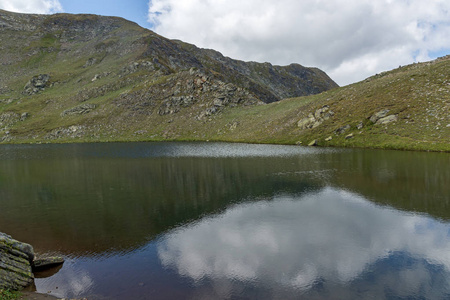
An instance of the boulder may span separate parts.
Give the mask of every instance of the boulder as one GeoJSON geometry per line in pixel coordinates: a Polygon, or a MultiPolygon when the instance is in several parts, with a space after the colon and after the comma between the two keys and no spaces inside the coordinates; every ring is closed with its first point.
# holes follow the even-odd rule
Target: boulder
{"type": "Polygon", "coordinates": [[[376,113],[369,117],[369,119],[372,123],[376,123],[379,119],[384,118],[388,114],[390,110],[388,109],[384,109],[376,113]]]}
{"type": "Polygon", "coordinates": [[[303,129],[312,128],[313,125],[316,121],[315,116],[314,118],[313,114],[309,114],[308,116],[300,120],[297,124],[299,128],[303,129]]]}
{"type": "Polygon", "coordinates": [[[374,124],[379,125],[386,124],[397,121],[398,120],[398,116],[396,115],[391,115],[378,119],[376,123],[374,124]]]}
{"type": "Polygon", "coordinates": [[[310,146],[317,146],[317,140],[314,140],[312,141],[307,145],[310,146]]]}
{"type": "Polygon", "coordinates": [[[97,59],[95,58],[89,58],[86,62],[84,66],[83,64],[83,68],[85,68],[95,65],[97,63],[97,59]]]}
{"type": "Polygon", "coordinates": [[[50,77],[48,74],[41,74],[36,76],[35,76],[25,85],[24,89],[24,93],[30,95],[32,95],[37,93],[45,89],[45,88],[48,84],[50,77]]]}
{"type": "Polygon", "coordinates": [[[350,125],[347,125],[343,126],[335,130],[335,133],[338,134],[338,135],[343,133],[351,128],[351,126],[350,125]]]}
{"type": "Polygon", "coordinates": [[[34,280],[34,276],[32,272],[32,263],[34,259],[34,251],[32,246],[28,244],[20,242],[5,234],[0,233],[0,289],[20,290],[32,284],[34,280]]]}
{"type": "Polygon", "coordinates": [[[322,119],[326,120],[330,118],[334,113],[330,111],[331,112],[327,112],[329,111],[329,107],[330,106],[326,105],[321,108],[315,111],[317,112],[314,113],[314,117],[319,120],[322,119]]]}
{"type": "Polygon", "coordinates": [[[334,114],[334,112],[330,110],[328,105],[326,105],[321,108],[317,109],[314,113],[314,114],[310,113],[307,117],[300,120],[297,124],[299,128],[304,129],[308,129],[315,128],[322,124],[325,121],[331,118],[334,114]]]}
{"type": "Polygon", "coordinates": [[[86,114],[90,112],[96,108],[97,107],[95,104],[89,103],[84,103],[80,105],[66,110],[61,113],[61,115],[62,117],[70,115],[77,115],[86,114]]]}
{"type": "Polygon", "coordinates": [[[25,112],[21,114],[20,121],[24,121],[29,117],[29,113],[27,112],[25,112]]]}
{"type": "Polygon", "coordinates": [[[33,271],[39,271],[45,269],[54,267],[60,265],[64,263],[64,258],[55,256],[53,257],[38,258],[33,261],[33,271]]]}
{"type": "Polygon", "coordinates": [[[105,77],[109,76],[112,73],[108,72],[104,72],[100,74],[95,74],[92,80],[91,81],[93,82],[102,78],[105,77]]]}

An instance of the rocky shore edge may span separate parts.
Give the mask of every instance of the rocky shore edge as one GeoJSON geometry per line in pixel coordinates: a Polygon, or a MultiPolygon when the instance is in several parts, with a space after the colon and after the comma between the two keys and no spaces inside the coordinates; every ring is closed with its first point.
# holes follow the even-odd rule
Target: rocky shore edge
{"type": "MultiPolygon", "coordinates": [[[[0,290],[21,291],[30,286],[34,283],[34,272],[60,265],[64,263],[64,258],[60,257],[36,257],[33,247],[29,244],[18,241],[6,234],[0,232],[0,290]]],[[[50,295],[36,293],[24,291],[20,299],[34,299],[38,300],[47,299],[58,299],[50,295]]]]}

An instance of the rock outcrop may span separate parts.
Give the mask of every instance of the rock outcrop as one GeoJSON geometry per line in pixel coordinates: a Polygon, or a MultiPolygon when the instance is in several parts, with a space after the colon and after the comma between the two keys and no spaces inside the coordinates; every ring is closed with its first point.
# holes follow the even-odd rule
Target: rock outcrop
{"type": "Polygon", "coordinates": [[[5,289],[20,290],[28,286],[33,282],[34,278],[32,271],[32,263],[34,259],[34,253],[33,248],[30,244],[23,243],[13,239],[6,234],[0,233],[0,288],[5,289]]]}
{"type": "Polygon", "coordinates": [[[21,290],[27,287],[33,283],[35,277],[33,273],[39,271],[57,266],[61,266],[64,262],[64,258],[55,256],[53,257],[48,257],[36,258],[33,247],[29,244],[18,241],[6,234],[0,232],[0,289],[21,290]]]}
{"type": "Polygon", "coordinates": [[[374,124],[378,125],[389,124],[387,123],[396,122],[398,120],[398,116],[396,115],[388,115],[388,116],[378,119],[376,123],[374,124]]]}
{"type": "Polygon", "coordinates": [[[16,123],[20,121],[21,117],[20,115],[14,112],[4,112],[0,114],[0,127],[7,127],[11,126],[16,123]]]}
{"type": "Polygon", "coordinates": [[[334,114],[334,112],[330,110],[329,106],[327,105],[326,105],[321,108],[316,110],[314,114],[310,113],[307,117],[302,119],[297,123],[298,127],[302,129],[306,129],[315,128],[322,124],[325,121],[331,118],[334,114]]]}
{"type": "Polygon", "coordinates": [[[345,132],[351,128],[351,126],[347,124],[347,125],[341,127],[335,130],[335,134],[339,135],[345,132]]]}
{"type": "Polygon", "coordinates": [[[377,112],[370,116],[369,119],[372,123],[375,123],[380,119],[384,117],[388,114],[390,110],[388,109],[384,109],[382,110],[377,112]]]}
{"type": "Polygon", "coordinates": [[[64,263],[64,259],[62,257],[58,257],[56,256],[54,257],[38,258],[33,261],[33,271],[38,271],[54,267],[55,266],[60,265],[64,263]]]}
{"type": "Polygon", "coordinates": [[[35,76],[25,85],[24,89],[24,93],[28,95],[32,95],[44,90],[47,86],[50,79],[50,76],[47,74],[42,74],[35,76]]]}
{"type": "Polygon", "coordinates": [[[398,116],[394,114],[389,115],[387,114],[391,111],[388,109],[384,109],[380,111],[376,113],[375,113],[369,117],[369,120],[377,125],[387,124],[398,120],[398,116]]]}
{"type": "Polygon", "coordinates": [[[84,103],[80,105],[64,111],[61,114],[61,116],[86,114],[90,112],[96,108],[97,107],[95,104],[89,103],[84,103]]]}
{"type": "MultiPolygon", "coordinates": [[[[9,42],[1,45],[4,49],[0,56],[0,64],[21,64],[38,55],[50,53],[56,58],[46,60],[39,58],[42,63],[38,66],[29,63],[35,69],[43,68],[50,62],[67,63],[74,76],[79,70],[73,69],[69,62],[75,59],[86,59],[81,67],[86,74],[91,74],[89,80],[98,84],[98,80],[108,76],[115,76],[128,80],[127,86],[142,82],[142,77],[150,76],[157,71],[161,79],[170,74],[175,74],[193,68],[224,82],[245,89],[261,101],[267,103],[273,102],[288,98],[320,93],[338,86],[327,74],[316,68],[305,67],[298,64],[293,64],[286,66],[278,66],[268,63],[244,62],[226,57],[214,50],[203,49],[180,41],[166,39],[149,30],[144,29],[133,23],[120,18],[91,15],[73,15],[67,14],[41,15],[19,14],[0,10],[0,28],[7,29],[0,32],[0,40],[9,42]],[[103,62],[115,59],[114,67],[103,62]]],[[[23,94],[32,95],[40,92],[50,86],[48,73],[32,77],[26,85],[23,94]]],[[[0,87],[9,85],[9,77],[0,73],[0,87]]],[[[58,84],[65,85],[71,80],[60,80],[61,76],[50,74],[58,79],[58,84]]],[[[30,70],[24,68],[19,72],[29,74],[30,70]]],[[[79,78],[80,82],[86,78],[79,78]]]]}

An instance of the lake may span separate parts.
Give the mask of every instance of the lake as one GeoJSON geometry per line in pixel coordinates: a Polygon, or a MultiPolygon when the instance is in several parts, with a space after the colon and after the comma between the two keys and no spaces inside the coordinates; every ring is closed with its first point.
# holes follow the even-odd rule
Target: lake
{"type": "Polygon", "coordinates": [[[352,149],[325,149],[290,146],[213,143],[100,143],[96,144],[33,145],[0,145],[0,231],[33,245],[36,252],[42,255],[56,254],[67,258],[63,266],[49,274],[37,274],[36,291],[66,298],[116,299],[450,299],[450,154],[352,149]]]}

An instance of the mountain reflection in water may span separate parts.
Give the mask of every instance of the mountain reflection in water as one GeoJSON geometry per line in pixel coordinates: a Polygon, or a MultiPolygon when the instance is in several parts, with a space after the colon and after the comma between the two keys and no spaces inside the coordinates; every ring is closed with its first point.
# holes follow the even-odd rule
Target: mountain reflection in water
{"type": "Polygon", "coordinates": [[[325,149],[281,146],[209,143],[115,143],[111,144],[47,145],[0,145],[0,230],[33,245],[37,252],[63,255],[67,260],[58,273],[48,278],[36,278],[37,291],[66,298],[111,299],[242,299],[326,299],[330,298],[347,299],[375,298],[380,299],[449,299],[450,207],[450,155],[445,153],[426,153],[391,151],[325,149]]]}

